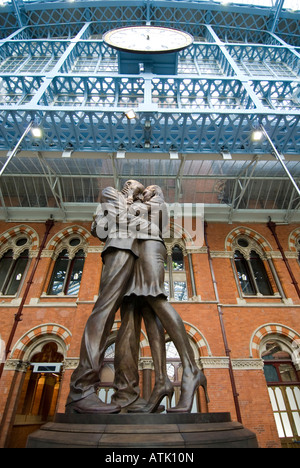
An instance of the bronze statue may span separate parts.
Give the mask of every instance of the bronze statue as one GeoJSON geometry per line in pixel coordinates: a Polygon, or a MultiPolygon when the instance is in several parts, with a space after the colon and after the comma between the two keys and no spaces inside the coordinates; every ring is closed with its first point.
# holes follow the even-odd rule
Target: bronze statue
{"type": "MultiPolygon", "coordinates": [[[[115,346],[115,357],[114,361],[115,375],[114,383],[115,393],[112,397],[112,402],[121,406],[122,411],[131,412],[139,412],[146,413],[155,412],[159,407],[160,401],[153,401],[153,398],[147,402],[140,397],[139,376],[138,367],[140,343],[141,324],[143,318],[149,340],[155,373],[155,386],[164,386],[167,395],[171,399],[174,391],[172,383],[169,381],[166,370],[165,332],[160,322],[143,298],[133,297],[134,296],[124,299],[121,309],[121,317],[122,323],[117,335],[115,346]]],[[[164,406],[159,409],[164,410],[164,406]]]]}
{"type": "MultiPolygon", "coordinates": [[[[121,409],[117,404],[106,405],[97,397],[96,390],[100,383],[100,372],[103,361],[107,340],[114,322],[115,315],[121,304],[127,289],[127,284],[133,272],[135,260],[138,256],[138,247],[136,238],[128,236],[127,203],[132,201],[143,193],[144,187],[136,181],[127,181],[121,193],[111,187],[104,189],[101,195],[101,203],[105,206],[107,217],[119,221],[112,225],[103,250],[102,255],[104,265],[101,277],[99,297],[87,322],[83,336],[81,345],[79,365],[71,377],[70,390],[66,406],[66,412],[91,413],[118,413],[121,409]]],[[[96,229],[97,222],[101,223],[104,218],[100,214],[99,219],[94,220],[92,231],[96,229]]],[[[106,225],[103,229],[105,232],[106,225]]]]}
{"type": "Polygon", "coordinates": [[[177,406],[168,410],[170,412],[190,412],[195,390],[202,384],[208,401],[206,386],[206,378],[196,365],[191,347],[181,318],[168,301],[164,289],[164,262],[166,258],[166,250],[162,236],[165,220],[166,207],[160,187],[152,186],[145,189],[138,181],[127,181],[121,193],[110,187],[103,190],[101,198],[102,212],[94,221],[92,232],[106,242],[102,254],[104,264],[101,280],[99,297],[87,323],[82,341],[79,366],[72,375],[70,392],[66,407],[66,412],[93,413],[112,413],[119,412],[122,406],[130,404],[130,399],[134,402],[139,396],[137,367],[139,338],[141,322],[140,312],[142,309],[152,351],[156,375],[155,385],[149,401],[146,405],[131,408],[131,412],[154,412],[166,394],[171,398],[174,389],[165,372],[165,352],[162,325],[175,345],[181,358],[183,369],[180,400],[177,406]],[[122,324],[116,344],[116,394],[111,405],[104,404],[96,395],[96,389],[99,384],[99,376],[104,354],[106,341],[113,324],[115,313],[121,305],[122,324]],[[126,340],[131,345],[126,347],[126,340]]]}
{"type": "Polygon", "coordinates": [[[165,207],[161,207],[163,200],[159,196],[159,192],[162,196],[161,188],[154,186],[146,189],[143,194],[143,204],[139,199],[129,207],[129,213],[138,213],[138,216],[143,217],[149,221],[147,231],[141,229],[136,233],[139,249],[139,257],[135,260],[134,273],[128,285],[128,289],[121,307],[121,326],[116,339],[115,356],[115,377],[114,386],[116,391],[112,398],[113,402],[118,404],[129,412],[155,412],[164,396],[168,396],[170,401],[174,392],[174,388],[167,375],[166,366],[165,333],[160,321],[147,302],[146,295],[167,297],[164,287],[164,263],[166,259],[166,251],[162,237],[163,221],[167,222],[167,213],[165,207]],[[138,385],[139,379],[138,369],[139,347],[139,341],[142,317],[144,321],[150,345],[155,371],[155,386],[149,402],[143,402],[139,397],[140,390],[138,385]],[[148,255],[147,261],[143,260],[145,242],[156,242],[160,252],[159,256],[148,255]],[[158,270],[158,262],[162,264],[158,270]],[[157,399],[157,393],[161,395],[157,399]]]}

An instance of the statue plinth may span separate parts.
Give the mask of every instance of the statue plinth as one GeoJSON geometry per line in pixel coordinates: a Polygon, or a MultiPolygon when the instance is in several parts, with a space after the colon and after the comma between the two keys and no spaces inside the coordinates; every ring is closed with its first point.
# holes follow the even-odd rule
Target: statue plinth
{"type": "Polygon", "coordinates": [[[119,450],[131,448],[172,448],[176,449],[199,448],[258,448],[256,435],[237,422],[232,421],[229,413],[204,413],[190,414],[146,414],[87,415],[79,414],[58,414],[54,422],[47,423],[39,430],[28,437],[27,448],[101,448],[119,450]]]}

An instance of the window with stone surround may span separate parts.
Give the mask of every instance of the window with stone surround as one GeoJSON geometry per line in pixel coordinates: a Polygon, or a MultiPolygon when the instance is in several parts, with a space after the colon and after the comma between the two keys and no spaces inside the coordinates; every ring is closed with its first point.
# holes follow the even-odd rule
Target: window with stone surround
{"type": "Polygon", "coordinates": [[[167,261],[165,265],[165,288],[168,294],[169,300],[182,301],[188,301],[187,279],[185,265],[185,261],[182,247],[176,244],[172,247],[167,245],[168,256],[167,257],[167,261]]]}
{"type": "Polygon", "coordinates": [[[78,295],[82,276],[85,259],[85,242],[78,236],[64,240],[59,247],[59,251],[55,254],[55,262],[48,288],[47,293],[49,295],[78,295]]]}
{"type": "Polygon", "coordinates": [[[297,353],[294,349],[290,348],[290,343],[281,336],[271,336],[261,345],[261,356],[264,361],[264,371],[271,403],[278,432],[283,448],[296,448],[300,442],[300,389],[299,372],[296,367],[298,360],[296,359],[297,353]]]}
{"type": "Polygon", "coordinates": [[[30,242],[27,237],[23,236],[10,239],[4,248],[0,262],[0,294],[12,296],[16,295],[20,289],[22,283],[26,272],[29,259],[29,252],[30,242]]]}
{"type": "Polygon", "coordinates": [[[234,266],[239,288],[242,296],[273,296],[276,292],[276,281],[273,277],[271,269],[274,268],[270,263],[261,247],[255,240],[243,235],[234,239],[232,246],[234,253],[234,266]]]}

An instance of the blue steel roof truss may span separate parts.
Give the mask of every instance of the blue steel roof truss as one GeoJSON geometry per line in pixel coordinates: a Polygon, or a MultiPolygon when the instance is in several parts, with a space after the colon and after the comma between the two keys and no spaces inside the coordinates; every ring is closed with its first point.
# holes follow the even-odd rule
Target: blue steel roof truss
{"type": "MultiPolygon", "coordinates": [[[[144,146],[133,138],[134,132],[150,121],[153,139],[151,151],[168,151],[171,145],[181,152],[219,152],[221,148],[234,152],[255,152],[260,149],[249,140],[252,123],[263,123],[280,151],[299,154],[300,79],[300,55],[292,48],[277,45],[272,47],[210,44],[195,44],[179,55],[180,74],[159,76],[147,72],[136,75],[120,75],[117,70],[116,52],[108,49],[101,41],[74,42],[42,41],[16,41],[4,42],[0,50],[1,95],[0,100],[0,149],[11,149],[30,120],[37,119],[49,132],[60,136],[55,141],[47,136],[40,143],[34,142],[42,150],[63,150],[70,142],[77,151],[117,151],[120,143],[128,151],[146,150],[144,146]],[[124,115],[127,108],[135,108],[138,117],[136,121],[128,123],[124,115]],[[11,126],[15,121],[19,125],[13,129],[11,142],[7,148],[7,125],[11,126]],[[93,136],[88,138],[77,136],[78,128],[86,135],[90,125],[93,136]],[[183,121],[185,130],[185,138],[181,138],[183,121]],[[77,123],[75,134],[73,120],[77,123]],[[56,122],[55,131],[50,127],[56,122]],[[131,137],[126,133],[132,128],[131,137]],[[223,138],[215,138],[219,133],[223,138]],[[191,74],[190,64],[194,67],[191,74]],[[101,130],[97,127],[101,121],[101,130]],[[115,71],[107,72],[107,68],[115,71]]],[[[27,149],[34,148],[27,138],[27,149]]]]}
{"type": "MultiPolygon", "coordinates": [[[[32,119],[43,128],[43,137],[38,141],[29,133],[22,143],[22,149],[41,153],[70,151],[115,154],[119,151],[131,153],[158,154],[176,151],[181,154],[202,156],[226,152],[245,156],[270,154],[268,141],[254,142],[251,137],[253,128],[263,124],[279,152],[293,156],[300,154],[300,40],[299,14],[282,10],[282,2],[278,1],[275,9],[231,5],[227,7],[211,2],[159,1],[126,1],[93,1],[81,2],[14,2],[18,15],[10,3],[0,12],[0,151],[12,150],[32,119]],[[147,23],[181,28],[195,35],[195,44],[177,54],[175,73],[166,73],[162,70],[145,68],[132,57],[133,67],[125,68],[126,73],[120,73],[120,54],[106,45],[101,39],[102,33],[114,27],[147,23]],[[124,112],[132,108],[136,113],[136,118],[129,121],[124,112]]],[[[245,183],[238,206],[247,206],[247,196],[256,190],[262,195],[264,191],[259,178],[251,173],[245,183]]],[[[296,194],[286,188],[282,179],[280,206],[292,211],[300,205],[296,194]]],[[[228,182],[221,198],[236,207],[233,192],[239,179],[236,174],[228,182]]],[[[185,187],[189,173],[179,177],[177,172],[176,183],[185,187]]],[[[172,192],[171,182],[166,175],[166,190],[172,192]]],[[[111,179],[114,171],[103,177],[111,179]]],[[[118,184],[124,179],[119,173],[118,184]]],[[[157,172],[152,180],[161,175],[157,172]]]]}

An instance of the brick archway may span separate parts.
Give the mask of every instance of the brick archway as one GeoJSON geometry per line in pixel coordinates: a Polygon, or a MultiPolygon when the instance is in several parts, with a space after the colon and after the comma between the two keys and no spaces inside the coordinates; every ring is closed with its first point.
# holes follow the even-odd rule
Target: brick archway
{"type": "Polygon", "coordinates": [[[70,346],[72,334],[68,329],[60,325],[52,323],[48,323],[39,325],[27,332],[20,338],[13,348],[11,354],[10,359],[16,359],[23,360],[26,353],[29,349],[32,344],[39,338],[43,336],[48,337],[59,337],[61,342],[63,342],[65,349],[68,350],[70,346]]]}
{"type": "MultiPolygon", "coordinates": [[[[184,323],[185,328],[189,338],[193,341],[197,348],[200,357],[204,357],[211,356],[211,352],[207,341],[201,333],[193,325],[188,323],[184,323]]],[[[147,335],[142,330],[140,337],[140,347],[141,357],[149,356],[151,355],[151,351],[147,335]]],[[[120,328],[121,324],[121,320],[117,320],[114,324],[112,329],[111,334],[116,334],[120,328]]]]}
{"type": "Polygon", "coordinates": [[[22,234],[27,236],[30,240],[31,245],[30,249],[33,250],[37,250],[39,246],[39,237],[37,233],[34,229],[29,226],[25,225],[21,224],[23,225],[15,226],[15,227],[8,230],[1,234],[0,239],[0,248],[10,240],[18,236],[22,235],[22,234]]]}
{"type": "Polygon", "coordinates": [[[260,246],[264,252],[271,251],[272,251],[272,248],[268,241],[260,234],[257,232],[247,227],[242,226],[235,229],[228,234],[225,241],[225,250],[227,251],[231,251],[233,250],[232,245],[236,237],[242,236],[244,235],[257,242],[260,246]]]}
{"type": "Polygon", "coordinates": [[[73,235],[78,235],[84,239],[86,241],[88,240],[91,235],[86,229],[80,226],[74,225],[66,228],[55,234],[50,240],[47,245],[47,250],[54,251],[59,243],[60,243],[65,239],[73,235]]]}
{"type": "Polygon", "coordinates": [[[185,328],[187,333],[190,338],[195,344],[199,352],[199,356],[202,357],[206,357],[211,356],[211,352],[207,341],[204,336],[200,333],[200,331],[191,324],[187,323],[184,323],[185,328]]]}
{"type": "Polygon", "coordinates": [[[289,250],[293,252],[297,252],[298,249],[296,243],[297,239],[299,239],[300,237],[300,228],[298,228],[291,232],[291,233],[288,240],[289,250]]]}
{"type": "Polygon", "coordinates": [[[274,334],[283,336],[291,343],[300,343],[300,335],[295,331],[289,327],[281,324],[273,323],[269,323],[263,325],[256,329],[251,338],[250,343],[250,357],[255,358],[260,358],[260,344],[263,338],[268,335],[274,335],[274,334]]]}
{"type": "MultiPolygon", "coordinates": [[[[150,349],[149,342],[147,336],[144,332],[145,331],[141,330],[140,339],[140,356],[143,357],[148,356],[148,354],[147,350],[150,349]]],[[[121,326],[121,320],[116,320],[113,325],[110,335],[115,335],[116,338],[116,336],[121,326]]]]}

